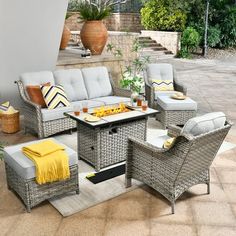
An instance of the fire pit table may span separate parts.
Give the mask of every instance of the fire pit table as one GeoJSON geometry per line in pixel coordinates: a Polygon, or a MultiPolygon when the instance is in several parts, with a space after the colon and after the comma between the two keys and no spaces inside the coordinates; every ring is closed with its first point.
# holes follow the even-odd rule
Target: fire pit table
{"type": "MultiPolygon", "coordinates": [[[[102,168],[121,162],[126,159],[128,143],[128,137],[134,137],[139,139],[146,140],[147,124],[148,116],[155,115],[159,112],[148,107],[146,111],[142,111],[142,109],[137,109],[122,113],[116,114],[111,115],[103,117],[98,121],[94,122],[89,122],[84,119],[89,115],[86,113],[81,113],[78,117],[72,112],[64,114],[77,122],[78,157],[88,162],[94,166],[96,171],[99,172],[101,168],[102,168]]],[[[90,110],[89,113],[93,113],[90,110]]]]}

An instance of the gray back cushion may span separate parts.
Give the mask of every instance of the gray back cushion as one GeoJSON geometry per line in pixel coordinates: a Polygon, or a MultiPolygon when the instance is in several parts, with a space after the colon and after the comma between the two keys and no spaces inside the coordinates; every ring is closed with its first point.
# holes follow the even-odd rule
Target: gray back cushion
{"type": "Polygon", "coordinates": [[[55,83],[53,75],[54,74],[50,71],[41,71],[39,72],[33,72],[25,73],[21,75],[20,74],[20,79],[25,87],[29,85],[42,85],[42,84],[50,82],[51,85],[54,85],[55,83]]]}
{"type": "Polygon", "coordinates": [[[88,94],[89,99],[94,98],[102,97],[112,95],[112,87],[110,81],[108,72],[106,67],[93,67],[89,68],[85,68],[81,69],[83,76],[85,84],[88,94]]]}
{"type": "Polygon", "coordinates": [[[226,119],[226,117],[224,113],[222,112],[212,112],[214,113],[209,113],[202,116],[196,117],[191,119],[187,121],[183,128],[182,132],[185,133],[189,133],[195,136],[201,135],[202,134],[207,133],[216,129],[221,128],[225,125],[226,119]]]}
{"type": "Polygon", "coordinates": [[[146,69],[147,75],[147,77],[151,84],[151,79],[170,80],[173,80],[173,68],[171,64],[163,63],[159,64],[153,63],[152,64],[148,64],[146,69]]]}
{"type": "Polygon", "coordinates": [[[66,94],[69,100],[72,101],[77,101],[81,100],[88,99],[88,95],[86,90],[83,77],[80,69],[67,69],[65,70],[58,70],[54,72],[54,75],[56,84],[59,84],[63,86],[66,94]]]}

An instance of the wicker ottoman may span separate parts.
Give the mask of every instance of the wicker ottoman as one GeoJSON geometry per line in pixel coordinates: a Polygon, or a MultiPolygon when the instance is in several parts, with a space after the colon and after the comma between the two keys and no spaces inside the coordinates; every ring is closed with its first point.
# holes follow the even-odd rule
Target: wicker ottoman
{"type": "MultiPolygon", "coordinates": [[[[7,185],[9,190],[14,190],[20,197],[23,201],[26,206],[27,211],[30,212],[31,208],[46,200],[51,198],[68,192],[75,191],[79,194],[78,171],[78,162],[77,153],[64,145],[66,147],[66,151],[69,157],[70,175],[70,179],[62,181],[59,181],[41,185],[38,185],[35,181],[35,167],[34,163],[21,152],[21,147],[40,141],[32,141],[34,142],[24,143],[19,145],[8,147],[4,149],[4,158],[6,170],[7,185]]],[[[54,138],[53,141],[58,142],[54,138]]]]}
{"type": "Polygon", "coordinates": [[[161,112],[157,114],[157,120],[158,120],[163,124],[164,128],[168,128],[167,127],[172,124],[175,125],[184,125],[189,119],[194,117],[196,116],[197,108],[197,103],[191,99],[187,97],[185,100],[179,100],[173,99],[168,95],[159,95],[156,99],[157,105],[157,109],[161,112]]]}

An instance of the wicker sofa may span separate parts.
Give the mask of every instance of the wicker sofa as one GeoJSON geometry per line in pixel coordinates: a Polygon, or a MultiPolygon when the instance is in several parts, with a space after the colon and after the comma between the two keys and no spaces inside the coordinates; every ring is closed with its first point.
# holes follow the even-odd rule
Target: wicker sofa
{"type": "Polygon", "coordinates": [[[208,185],[208,195],[210,192],[210,179],[209,168],[226,136],[230,129],[232,124],[226,121],[225,115],[221,112],[217,112],[213,113],[210,113],[203,116],[190,119],[182,129],[174,125],[169,128],[169,135],[177,137],[172,147],[164,150],[163,145],[164,141],[169,137],[162,136],[147,142],[133,138],[129,139],[128,152],[126,170],[126,186],[130,187],[132,178],[139,180],[153,188],[171,202],[172,209],[172,213],[174,213],[174,208],[175,200],[181,196],[184,192],[194,185],[202,183],[208,185]]]}
{"type": "Polygon", "coordinates": [[[20,76],[20,80],[16,81],[23,104],[21,111],[24,116],[24,120],[25,130],[37,133],[39,138],[44,138],[49,136],[66,130],[70,130],[76,127],[76,123],[71,119],[64,116],[64,113],[73,111],[73,107],[81,105],[83,101],[88,101],[88,108],[97,107],[103,105],[113,105],[122,102],[126,102],[130,100],[130,92],[127,90],[121,89],[115,86],[109,73],[107,67],[92,67],[90,68],[76,69],[58,70],[54,72],[48,71],[25,73],[20,76]],[[51,110],[42,107],[30,101],[29,97],[26,91],[26,85],[40,85],[48,82],[52,85],[59,84],[63,86],[71,105],[70,107],[62,107],[51,110]]]}

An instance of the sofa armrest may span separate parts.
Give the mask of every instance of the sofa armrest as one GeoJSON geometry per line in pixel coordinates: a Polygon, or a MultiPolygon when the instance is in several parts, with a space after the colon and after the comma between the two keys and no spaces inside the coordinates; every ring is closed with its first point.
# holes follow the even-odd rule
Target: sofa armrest
{"type": "Polygon", "coordinates": [[[126,89],[119,88],[117,87],[113,87],[113,89],[114,95],[124,97],[131,97],[132,92],[130,90],[126,89]]]}
{"type": "Polygon", "coordinates": [[[41,110],[41,106],[37,104],[34,103],[28,99],[25,93],[24,87],[21,81],[19,80],[14,82],[17,84],[19,91],[21,97],[24,102],[25,103],[29,106],[30,106],[36,109],[41,110]]]}

